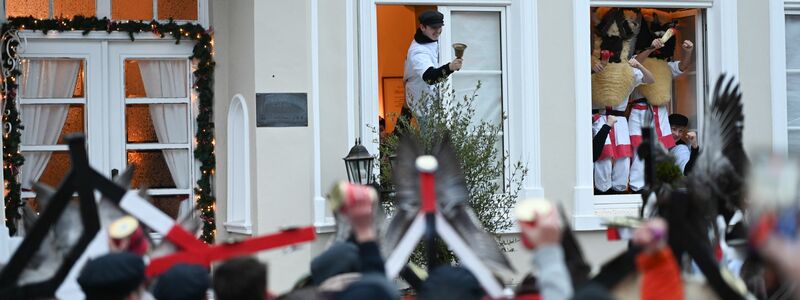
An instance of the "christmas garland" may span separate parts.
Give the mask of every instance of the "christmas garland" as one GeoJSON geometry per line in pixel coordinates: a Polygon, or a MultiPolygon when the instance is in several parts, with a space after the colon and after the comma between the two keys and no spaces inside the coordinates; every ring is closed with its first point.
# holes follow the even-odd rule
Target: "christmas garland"
{"type": "Polygon", "coordinates": [[[21,186],[17,179],[20,166],[25,162],[20,152],[21,125],[16,101],[17,79],[20,74],[16,52],[19,40],[6,33],[21,30],[41,31],[45,34],[51,31],[82,31],[84,36],[94,31],[117,32],[127,32],[133,42],[137,33],[152,33],[164,38],[168,35],[174,38],[177,45],[183,39],[188,39],[196,42],[191,59],[196,60],[198,68],[193,72],[195,80],[193,87],[197,94],[199,113],[196,118],[197,130],[195,136],[197,144],[194,151],[194,158],[200,161],[201,175],[194,190],[197,205],[203,225],[201,239],[207,243],[213,243],[216,231],[215,218],[215,200],[212,187],[212,180],[215,170],[213,106],[213,80],[215,64],[212,53],[213,45],[211,32],[196,24],[179,24],[170,19],[168,23],[133,21],[114,21],[104,18],[76,16],[72,19],[38,19],[31,17],[11,17],[2,26],[2,46],[6,49],[2,55],[5,87],[3,94],[6,109],[3,113],[4,134],[3,139],[3,160],[7,194],[5,200],[6,225],[13,236],[16,232],[15,220],[21,217],[19,209],[23,204],[21,197],[21,186]]]}

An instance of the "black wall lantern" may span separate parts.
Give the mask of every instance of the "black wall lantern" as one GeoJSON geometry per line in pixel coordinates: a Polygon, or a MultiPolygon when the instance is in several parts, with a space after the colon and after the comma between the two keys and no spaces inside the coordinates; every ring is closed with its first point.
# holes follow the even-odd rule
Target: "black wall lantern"
{"type": "Polygon", "coordinates": [[[361,143],[360,139],[356,139],[355,144],[350,150],[348,154],[344,159],[347,171],[348,180],[352,183],[366,185],[370,185],[374,183],[373,168],[373,164],[374,158],[361,143]]]}

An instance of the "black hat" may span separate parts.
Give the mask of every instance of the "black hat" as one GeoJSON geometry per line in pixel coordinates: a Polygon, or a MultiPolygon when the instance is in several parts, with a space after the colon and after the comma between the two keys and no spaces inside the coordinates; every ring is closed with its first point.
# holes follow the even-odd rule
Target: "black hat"
{"type": "Polygon", "coordinates": [[[444,25],[443,20],[444,17],[442,13],[434,10],[430,10],[422,13],[419,17],[419,23],[428,26],[436,27],[440,27],[444,25]]]}
{"type": "Polygon", "coordinates": [[[672,114],[668,117],[670,125],[679,126],[688,126],[689,120],[687,117],[681,114],[672,114]]]}
{"type": "Polygon", "coordinates": [[[204,267],[197,265],[181,264],[177,264],[158,277],[153,292],[153,296],[159,300],[203,300],[206,296],[206,292],[210,286],[210,278],[208,272],[204,267]]]}
{"type": "Polygon", "coordinates": [[[88,261],[82,270],[77,280],[82,290],[88,299],[97,299],[120,298],[125,296],[136,290],[145,281],[145,269],[144,262],[140,256],[127,252],[121,252],[104,255],[88,261]]]}

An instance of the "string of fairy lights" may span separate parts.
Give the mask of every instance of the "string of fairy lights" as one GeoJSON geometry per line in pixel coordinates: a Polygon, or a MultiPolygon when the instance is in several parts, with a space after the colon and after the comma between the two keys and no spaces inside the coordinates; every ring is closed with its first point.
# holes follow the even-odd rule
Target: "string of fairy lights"
{"type": "MultiPolygon", "coordinates": [[[[196,118],[196,126],[194,158],[200,162],[200,177],[194,190],[196,205],[203,223],[202,241],[213,244],[216,233],[215,212],[216,206],[212,183],[216,165],[213,113],[213,83],[215,64],[213,57],[213,33],[200,25],[187,23],[180,24],[170,20],[164,23],[156,21],[113,21],[106,18],[76,16],[71,19],[38,19],[31,17],[11,17],[2,26],[3,37],[11,36],[4,34],[11,31],[40,31],[44,34],[54,31],[60,32],[79,31],[84,35],[94,32],[126,32],[134,42],[136,34],[151,33],[163,38],[172,37],[177,44],[186,39],[194,41],[193,53],[189,58],[197,64],[193,72],[195,80],[193,88],[197,96],[198,114],[196,118]]],[[[2,115],[5,133],[3,137],[5,201],[6,224],[11,234],[17,233],[16,222],[21,216],[19,210],[24,204],[21,198],[21,185],[18,179],[19,169],[24,163],[24,158],[20,152],[20,142],[22,126],[16,101],[17,91],[17,79],[21,74],[19,67],[14,61],[20,40],[12,38],[4,38],[1,45],[7,50],[3,52],[2,63],[5,70],[3,98],[6,108],[2,115]]]]}

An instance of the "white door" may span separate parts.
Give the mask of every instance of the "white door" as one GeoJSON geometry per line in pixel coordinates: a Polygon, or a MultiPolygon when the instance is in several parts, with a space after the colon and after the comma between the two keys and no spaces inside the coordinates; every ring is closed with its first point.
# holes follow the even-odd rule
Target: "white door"
{"type": "Polygon", "coordinates": [[[192,109],[191,64],[189,58],[193,45],[186,42],[176,45],[173,41],[81,40],[29,39],[23,54],[23,73],[20,84],[20,109],[24,126],[21,151],[27,159],[20,172],[24,199],[36,198],[30,187],[30,181],[39,181],[55,186],[69,169],[69,160],[63,136],[71,132],[85,132],[87,139],[87,148],[91,166],[109,177],[115,170],[120,172],[130,165],[137,166],[133,181],[134,187],[147,187],[155,205],[174,217],[178,216],[181,204],[184,209],[191,208],[195,174],[194,161],[192,157],[195,114],[192,109]]]}
{"type": "Polygon", "coordinates": [[[188,58],[192,50],[192,45],[188,43],[176,44],[157,41],[142,41],[137,43],[118,42],[110,43],[108,56],[110,93],[109,110],[110,127],[108,161],[111,168],[121,170],[129,166],[135,166],[133,185],[139,188],[147,187],[153,203],[173,217],[180,216],[181,210],[188,211],[193,206],[194,162],[192,155],[194,136],[194,112],[192,108],[191,63],[188,58]]]}

